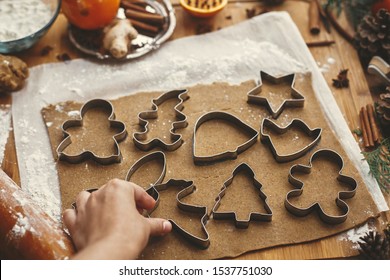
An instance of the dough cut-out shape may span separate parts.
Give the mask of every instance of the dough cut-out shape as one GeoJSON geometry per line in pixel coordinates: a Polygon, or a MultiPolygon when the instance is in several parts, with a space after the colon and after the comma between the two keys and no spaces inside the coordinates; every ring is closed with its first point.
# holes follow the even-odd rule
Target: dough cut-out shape
{"type": "MultiPolygon", "coordinates": [[[[293,119],[289,124],[284,127],[279,126],[271,120],[265,117],[262,122],[260,132],[260,137],[261,141],[269,146],[274,157],[276,161],[281,163],[284,162],[292,161],[301,157],[304,155],[318,144],[321,138],[322,132],[321,128],[310,129],[305,122],[299,119],[293,119]],[[274,144],[270,135],[265,133],[264,130],[265,126],[276,132],[280,135],[285,133],[289,131],[292,127],[297,127],[303,131],[308,137],[313,138],[312,142],[300,149],[292,152],[288,154],[279,154],[274,144]]],[[[294,145],[288,145],[293,149],[294,149],[294,145]]]]}
{"type": "Polygon", "coordinates": [[[155,185],[160,184],[163,180],[165,176],[166,172],[166,157],[164,153],[160,151],[158,151],[146,155],[141,158],[134,163],[129,169],[125,179],[127,181],[131,181],[131,177],[142,167],[146,164],[152,161],[161,161],[162,163],[162,169],[161,173],[155,182],[150,182],[150,186],[141,186],[146,190],[150,189],[151,188],[155,185]]]}
{"type": "Polygon", "coordinates": [[[160,198],[159,192],[163,191],[171,187],[179,188],[183,190],[178,192],[176,197],[177,207],[186,212],[198,213],[203,215],[201,219],[202,230],[205,234],[205,238],[198,237],[187,231],[178,224],[172,219],[168,218],[168,219],[172,224],[174,229],[190,242],[203,249],[209,248],[210,242],[209,235],[206,226],[207,222],[209,218],[208,212],[206,206],[199,206],[183,203],[182,200],[185,197],[193,193],[196,189],[196,188],[192,181],[170,179],[168,182],[161,184],[156,185],[151,188],[147,191],[156,201],[155,207],[151,210],[149,214],[150,214],[157,208],[159,204],[160,198]]]}
{"type": "Polygon", "coordinates": [[[286,107],[304,107],[305,97],[294,87],[296,75],[295,74],[291,74],[279,77],[275,77],[263,71],[260,71],[260,75],[259,84],[254,88],[247,93],[247,102],[250,103],[264,105],[268,110],[273,118],[276,120],[286,107]],[[279,106],[276,110],[273,110],[268,98],[261,96],[263,84],[263,79],[274,84],[278,84],[287,83],[291,84],[291,99],[285,99],[279,106]]]}
{"type": "Polygon", "coordinates": [[[214,220],[221,219],[230,219],[234,221],[237,228],[248,228],[250,221],[265,221],[270,222],[272,219],[272,211],[267,202],[267,196],[261,191],[262,185],[256,178],[255,174],[251,167],[245,163],[242,163],[235,168],[233,172],[231,177],[226,181],[225,181],[221,190],[216,199],[216,202],[212,210],[212,215],[214,220]],[[236,212],[224,212],[218,211],[222,199],[226,193],[227,188],[231,185],[235,176],[241,172],[246,172],[250,175],[253,180],[253,186],[257,189],[259,193],[259,197],[263,200],[266,213],[254,212],[249,213],[249,218],[246,220],[238,220],[236,212]]]}
{"type": "Polygon", "coordinates": [[[351,198],[355,195],[357,187],[357,183],[355,179],[346,175],[342,175],[342,171],[344,166],[344,162],[341,156],[335,151],[327,149],[322,149],[314,152],[309,161],[309,165],[307,166],[299,164],[292,166],[289,172],[289,181],[295,188],[287,193],[285,200],[285,208],[295,216],[302,217],[307,215],[314,211],[318,212],[320,219],[326,223],[335,224],[343,223],[347,218],[349,211],[349,205],[343,200],[351,198]],[[343,211],[343,215],[330,215],[324,212],[321,206],[318,202],[315,202],[306,208],[297,207],[290,203],[289,199],[293,197],[299,197],[303,192],[304,186],[303,182],[294,177],[293,173],[299,172],[309,174],[311,173],[311,169],[314,161],[319,160],[321,157],[329,159],[336,163],[338,165],[339,169],[337,180],[349,186],[350,190],[348,191],[339,191],[335,201],[336,205],[343,211]]]}
{"type": "MultiPolygon", "coordinates": [[[[210,163],[227,159],[233,159],[237,158],[238,154],[243,152],[256,143],[258,136],[258,132],[250,126],[245,123],[235,116],[226,112],[220,111],[213,111],[203,114],[197,121],[194,127],[193,140],[193,159],[195,164],[199,164],[210,163]],[[201,156],[197,155],[196,150],[197,143],[196,142],[196,133],[203,123],[217,119],[221,119],[231,123],[238,127],[250,135],[250,138],[245,142],[240,145],[234,150],[228,150],[221,153],[205,156],[201,156]]],[[[207,141],[207,139],[204,140],[207,141]]]]}
{"type": "Polygon", "coordinates": [[[63,123],[61,127],[64,137],[62,141],[58,146],[56,150],[57,155],[59,160],[63,160],[72,163],[79,163],[88,159],[92,159],[98,163],[103,164],[108,164],[117,163],[121,162],[122,157],[119,145],[118,143],[126,138],[127,134],[126,127],[124,123],[120,121],[115,120],[114,109],[112,103],[106,100],[100,99],[93,99],[88,101],[84,104],[80,110],[80,118],[68,120],[63,123]],[[108,119],[110,126],[118,129],[119,133],[115,134],[112,138],[114,143],[115,153],[111,155],[103,157],[96,155],[94,152],[87,150],[75,155],[70,155],[64,152],[64,151],[72,142],[70,134],[66,130],[71,127],[79,127],[83,126],[83,118],[87,111],[98,107],[104,108],[111,112],[108,119]]]}
{"type": "Polygon", "coordinates": [[[133,133],[133,142],[137,148],[144,151],[148,151],[156,147],[159,147],[165,150],[169,151],[173,151],[177,149],[181,146],[183,142],[181,134],[176,134],[175,131],[180,128],[185,128],[188,124],[186,115],[181,112],[184,107],[183,102],[189,98],[187,89],[183,89],[181,90],[174,90],[166,92],[162,94],[157,98],[152,100],[152,109],[148,111],[143,111],[138,114],[139,121],[139,125],[143,127],[143,131],[133,133]],[[177,121],[172,122],[170,133],[172,143],[166,143],[162,140],[158,138],[154,138],[150,140],[145,142],[147,138],[148,128],[149,123],[148,119],[154,119],[158,118],[158,106],[168,100],[175,98],[181,100],[174,108],[176,116],[177,121]]]}

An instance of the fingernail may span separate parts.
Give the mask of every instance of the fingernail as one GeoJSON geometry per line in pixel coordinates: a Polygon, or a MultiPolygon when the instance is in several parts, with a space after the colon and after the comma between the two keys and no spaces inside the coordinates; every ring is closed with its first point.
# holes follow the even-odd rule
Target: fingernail
{"type": "Polygon", "coordinates": [[[170,222],[168,221],[164,221],[163,224],[163,231],[165,232],[169,232],[171,230],[172,226],[170,222]]]}

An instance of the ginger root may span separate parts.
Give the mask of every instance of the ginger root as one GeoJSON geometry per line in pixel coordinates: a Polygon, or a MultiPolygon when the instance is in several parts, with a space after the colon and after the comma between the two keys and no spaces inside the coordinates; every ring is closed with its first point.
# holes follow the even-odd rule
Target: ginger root
{"type": "Polygon", "coordinates": [[[122,58],[126,56],[128,52],[129,45],[130,45],[132,40],[138,36],[138,32],[134,28],[131,23],[129,19],[115,19],[109,26],[105,27],[103,31],[104,35],[103,40],[103,47],[110,52],[113,57],[118,58],[122,58]]]}
{"type": "Polygon", "coordinates": [[[28,67],[27,67],[26,63],[19,59],[15,57],[11,56],[5,56],[0,54],[0,93],[5,92],[9,92],[17,90],[21,88],[24,83],[24,80],[28,77],[29,73],[28,67]]]}

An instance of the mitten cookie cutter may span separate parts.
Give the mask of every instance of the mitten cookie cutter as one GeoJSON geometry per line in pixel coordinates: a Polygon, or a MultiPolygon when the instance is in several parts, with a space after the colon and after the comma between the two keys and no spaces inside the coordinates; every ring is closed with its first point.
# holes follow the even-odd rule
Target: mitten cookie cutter
{"type": "Polygon", "coordinates": [[[176,134],[174,130],[181,128],[185,128],[188,124],[186,115],[181,112],[184,109],[183,102],[189,98],[188,94],[188,90],[184,89],[185,90],[175,90],[163,93],[157,98],[152,100],[152,109],[148,111],[140,112],[138,115],[139,121],[139,125],[144,127],[144,131],[138,132],[133,133],[133,141],[136,147],[144,151],[148,151],[156,147],[159,147],[165,150],[169,151],[173,151],[177,149],[181,146],[183,142],[181,134],[176,134]],[[147,142],[141,142],[147,139],[148,127],[149,123],[148,119],[156,119],[158,116],[158,106],[164,102],[173,98],[177,98],[181,101],[174,108],[178,121],[172,122],[172,126],[170,130],[171,139],[174,143],[166,143],[158,138],[154,138],[147,142]]]}
{"type": "Polygon", "coordinates": [[[310,129],[307,124],[303,121],[299,119],[293,119],[289,124],[284,127],[279,126],[271,120],[267,118],[264,118],[261,125],[260,133],[260,137],[261,141],[269,146],[274,157],[276,161],[280,163],[292,161],[303,156],[304,155],[318,144],[321,138],[322,132],[321,128],[310,129]],[[293,153],[287,154],[279,154],[276,149],[274,144],[269,134],[266,134],[264,131],[265,126],[275,131],[279,134],[283,134],[293,127],[298,127],[309,137],[316,137],[312,142],[301,149],[293,153]]]}
{"type": "Polygon", "coordinates": [[[296,189],[289,191],[286,196],[284,205],[286,209],[295,216],[302,217],[307,215],[314,211],[318,212],[320,219],[326,223],[335,224],[343,223],[347,218],[349,211],[349,206],[343,199],[351,198],[355,195],[357,187],[357,183],[355,179],[341,174],[344,167],[344,162],[341,156],[335,151],[327,149],[322,149],[315,152],[310,158],[308,166],[298,164],[291,167],[289,174],[289,181],[296,189]],[[297,179],[292,175],[296,172],[302,172],[308,174],[311,172],[312,162],[321,157],[324,157],[330,159],[338,164],[340,171],[337,180],[346,184],[350,187],[351,191],[339,191],[336,200],[336,205],[343,210],[343,215],[329,215],[325,213],[320,204],[316,202],[306,208],[297,207],[291,204],[289,200],[290,198],[300,196],[303,191],[304,183],[297,179]]]}
{"type": "Polygon", "coordinates": [[[192,193],[196,190],[196,188],[192,181],[170,179],[169,181],[163,184],[159,184],[154,186],[147,191],[156,201],[155,207],[150,211],[149,215],[157,208],[160,200],[159,192],[165,190],[170,186],[179,187],[183,187],[183,189],[178,193],[176,197],[177,205],[180,209],[186,212],[198,213],[203,214],[201,219],[202,229],[206,236],[206,238],[202,238],[194,235],[187,231],[181,227],[172,219],[168,219],[172,224],[174,229],[176,230],[185,238],[190,242],[196,245],[201,248],[205,249],[209,247],[210,243],[209,235],[206,226],[207,222],[209,218],[208,212],[206,206],[199,206],[183,203],[181,200],[192,193]]]}
{"type": "Polygon", "coordinates": [[[79,163],[83,161],[88,159],[92,159],[98,163],[106,165],[108,164],[117,163],[121,162],[122,157],[119,145],[118,143],[126,138],[127,134],[126,127],[124,123],[120,121],[116,121],[115,118],[114,109],[112,103],[106,100],[100,99],[93,99],[88,101],[84,104],[80,110],[80,118],[68,120],[63,123],[61,127],[64,137],[62,141],[58,146],[56,150],[57,155],[59,160],[64,160],[70,163],[79,163]],[[72,142],[70,135],[66,130],[71,127],[82,126],[83,124],[83,118],[86,112],[91,109],[96,107],[104,108],[111,112],[108,118],[111,127],[117,128],[121,131],[112,137],[114,143],[115,153],[111,155],[105,157],[101,157],[97,156],[94,152],[87,150],[79,154],[75,155],[70,155],[64,152],[64,151],[72,142]]]}
{"type": "Polygon", "coordinates": [[[252,168],[246,163],[242,163],[235,168],[233,172],[231,177],[226,181],[225,181],[221,190],[216,199],[216,202],[212,210],[213,219],[229,219],[234,220],[236,228],[248,228],[250,221],[264,221],[271,222],[273,213],[271,209],[267,203],[267,196],[261,191],[262,185],[256,178],[255,174],[252,168]],[[249,219],[245,220],[238,220],[236,212],[219,212],[217,211],[221,203],[221,201],[226,192],[227,188],[232,184],[234,178],[237,174],[243,170],[249,173],[253,179],[253,186],[259,191],[259,195],[264,202],[264,207],[267,213],[251,212],[249,215],[249,219]]]}
{"type": "Polygon", "coordinates": [[[200,117],[197,121],[194,127],[193,140],[193,159],[195,164],[210,163],[210,162],[221,161],[225,159],[233,159],[237,158],[238,154],[242,153],[250,147],[257,142],[258,132],[250,126],[245,123],[238,118],[233,115],[226,112],[220,111],[213,111],[205,114],[200,117]],[[196,156],[196,133],[199,127],[204,123],[208,121],[214,119],[221,119],[230,122],[239,127],[250,135],[252,135],[250,139],[232,151],[225,151],[221,153],[210,156],[196,156]]]}
{"type": "Polygon", "coordinates": [[[162,165],[162,171],[160,175],[154,183],[151,183],[151,185],[145,189],[146,191],[151,188],[155,185],[160,184],[163,180],[165,176],[166,172],[166,157],[164,153],[160,151],[158,151],[146,155],[141,158],[134,163],[130,168],[125,178],[126,181],[130,181],[134,173],[143,166],[147,163],[156,160],[162,160],[163,164],[162,165]]]}
{"type": "Polygon", "coordinates": [[[254,88],[247,93],[247,102],[249,103],[258,104],[266,106],[271,115],[276,120],[282,112],[286,107],[304,107],[305,97],[294,87],[295,83],[296,74],[290,74],[285,76],[279,77],[275,77],[263,71],[260,71],[260,75],[259,84],[254,88]],[[291,99],[285,99],[279,107],[274,111],[272,108],[268,98],[259,95],[262,93],[263,79],[268,81],[274,84],[289,83],[291,84],[291,99]]]}

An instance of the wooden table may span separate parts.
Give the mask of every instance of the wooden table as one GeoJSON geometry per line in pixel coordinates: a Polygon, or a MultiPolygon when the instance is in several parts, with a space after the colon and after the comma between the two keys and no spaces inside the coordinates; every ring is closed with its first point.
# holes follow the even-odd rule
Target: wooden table
{"type": "MultiPolygon", "coordinates": [[[[322,26],[320,34],[316,35],[309,34],[308,15],[309,4],[305,1],[288,1],[277,7],[265,7],[257,0],[229,0],[227,7],[214,17],[207,19],[200,19],[189,16],[180,6],[177,0],[172,0],[176,12],[177,26],[171,40],[187,36],[199,34],[200,32],[217,30],[248,19],[246,9],[255,9],[256,13],[266,10],[283,10],[289,13],[301,32],[304,39],[307,43],[328,40],[334,40],[336,44],[330,46],[314,47],[310,48],[313,58],[322,65],[329,64],[329,70],[323,73],[344,116],[351,130],[359,127],[358,113],[361,107],[374,101],[368,85],[365,72],[361,65],[356,52],[350,44],[333,29],[329,35],[322,26]],[[337,89],[332,86],[332,78],[335,78],[341,69],[349,69],[350,88],[337,89]]],[[[351,243],[346,241],[340,241],[340,235],[304,244],[285,246],[247,253],[238,258],[243,259],[305,259],[350,257],[358,254],[357,250],[352,248],[351,243]]],[[[17,55],[25,61],[30,67],[48,62],[58,62],[57,55],[65,53],[74,58],[84,56],[69,43],[67,36],[67,21],[64,16],[60,15],[55,23],[49,31],[33,48],[17,55]],[[46,46],[50,46],[54,49],[49,54],[42,56],[41,51],[46,46]]],[[[11,132],[6,148],[2,168],[14,181],[20,185],[20,180],[15,149],[13,133],[11,132]]],[[[7,96],[0,96],[0,104],[11,104],[11,95],[7,96]]],[[[384,213],[378,220],[389,220],[390,213],[384,213]]],[[[375,86],[376,80],[369,76],[371,83],[375,86]]],[[[390,198],[387,194],[386,198],[389,203],[390,198]]]]}

